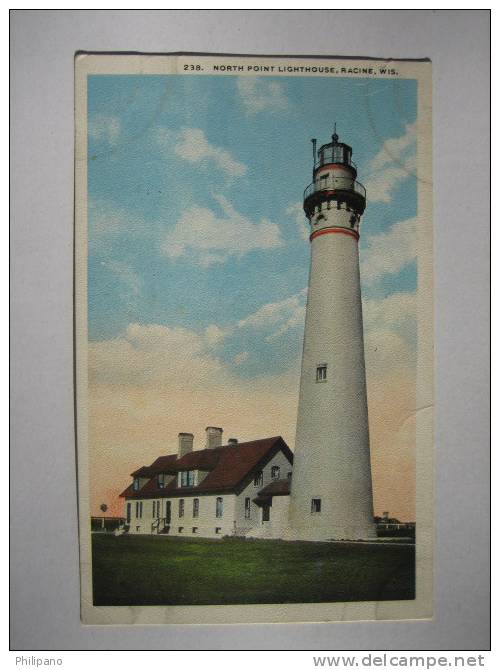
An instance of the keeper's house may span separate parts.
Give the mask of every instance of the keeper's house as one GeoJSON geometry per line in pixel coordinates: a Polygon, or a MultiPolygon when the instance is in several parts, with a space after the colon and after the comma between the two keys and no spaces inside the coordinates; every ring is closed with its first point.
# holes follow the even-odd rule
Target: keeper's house
{"type": "Polygon", "coordinates": [[[235,438],[222,445],[222,428],[208,427],[206,431],[206,447],[193,452],[193,434],[179,433],[178,453],[160,457],[149,466],[144,466],[132,473],[133,482],[121,495],[125,500],[126,529],[131,533],[210,537],[214,538],[228,536],[280,537],[288,524],[288,508],[293,459],[293,454],[281,436],[240,443],[235,438]]]}

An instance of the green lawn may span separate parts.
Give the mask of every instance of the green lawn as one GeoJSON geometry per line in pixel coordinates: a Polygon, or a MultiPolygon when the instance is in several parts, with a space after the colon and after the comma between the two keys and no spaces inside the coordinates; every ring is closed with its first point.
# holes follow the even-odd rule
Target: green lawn
{"type": "Polygon", "coordinates": [[[93,534],[92,538],[93,552],[94,605],[191,605],[393,600],[414,598],[414,547],[395,543],[375,545],[292,542],[265,540],[255,541],[239,539],[214,540],[173,538],[158,536],[118,536],[93,534]]]}

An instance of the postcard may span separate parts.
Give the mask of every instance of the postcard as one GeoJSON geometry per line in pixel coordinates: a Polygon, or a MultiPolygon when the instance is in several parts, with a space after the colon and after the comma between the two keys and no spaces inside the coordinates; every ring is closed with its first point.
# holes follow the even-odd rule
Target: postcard
{"type": "Polygon", "coordinates": [[[433,567],[433,277],[431,65],[428,61],[288,57],[98,54],[79,53],[75,60],[75,357],[82,622],[93,624],[124,624],[304,622],[432,618],[433,567]]]}

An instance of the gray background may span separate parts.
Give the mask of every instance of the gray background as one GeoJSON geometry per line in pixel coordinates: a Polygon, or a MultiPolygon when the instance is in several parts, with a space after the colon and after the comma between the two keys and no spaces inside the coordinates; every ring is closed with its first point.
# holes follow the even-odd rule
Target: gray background
{"type": "Polygon", "coordinates": [[[12,123],[12,187],[11,548],[12,648],[18,650],[91,649],[486,649],[489,645],[489,127],[489,11],[330,11],[13,11],[11,15],[12,123]],[[436,311],[436,608],[433,622],[370,622],[310,625],[85,627],[79,621],[79,586],[73,406],[72,252],[73,236],[73,55],[76,50],[165,52],[182,51],[228,53],[432,58],[434,79],[435,283],[436,311]]]}

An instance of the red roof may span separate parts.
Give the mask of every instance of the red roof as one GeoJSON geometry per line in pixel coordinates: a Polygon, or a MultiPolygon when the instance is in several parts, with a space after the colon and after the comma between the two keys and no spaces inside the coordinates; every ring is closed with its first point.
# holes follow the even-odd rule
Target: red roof
{"type": "Polygon", "coordinates": [[[177,459],[176,453],[171,455],[163,456],[156,459],[149,468],[155,473],[171,473],[175,472],[174,466],[177,459]]]}
{"type": "Polygon", "coordinates": [[[272,482],[263,488],[258,492],[258,497],[260,498],[276,496],[281,495],[290,495],[290,479],[280,479],[272,482]]]}
{"type": "Polygon", "coordinates": [[[190,452],[178,459],[175,465],[175,471],[190,470],[196,470],[211,471],[218,465],[221,456],[220,452],[222,448],[217,448],[213,449],[207,449],[190,452]]]}
{"type": "Polygon", "coordinates": [[[141,466],[140,468],[131,473],[132,478],[133,477],[149,477],[153,474],[151,470],[151,467],[145,466],[141,466]]]}
{"type": "Polygon", "coordinates": [[[159,488],[157,478],[152,475],[150,480],[138,491],[134,491],[132,485],[123,491],[121,497],[130,498],[167,497],[185,495],[189,493],[196,494],[237,491],[243,488],[257,470],[261,467],[276,453],[281,450],[292,464],[293,454],[280,435],[259,440],[190,452],[179,458],[175,455],[158,458],[148,469],[157,473],[165,471],[172,474],[184,470],[203,470],[209,473],[198,486],[186,488],[177,486],[177,478],[173,479],[165,488],[159,488]],[[161,467],[157,464],[161,461],[161,467]]]}
{"type": "Polygon", "coordinates": [[[124,497],[126,498],[133,497],[134,492],[133,488],[133,484],[130,484],[120,495],[119,493],[119,497],[124,497]]]}

